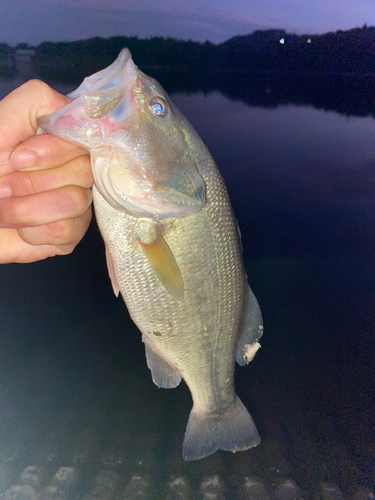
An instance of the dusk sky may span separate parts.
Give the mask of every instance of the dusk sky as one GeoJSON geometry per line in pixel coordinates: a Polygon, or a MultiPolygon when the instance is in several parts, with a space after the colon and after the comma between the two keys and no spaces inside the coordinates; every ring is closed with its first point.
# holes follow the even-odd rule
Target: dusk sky
{"type": "Polygon", "coordinates": [[[329,31],[343,30],[365,25],[375,25],[375,2],[366,0],[192,0],[110,0],[34,0],[8,0],[2,2],[0,17],[0,41],[13,45],[23,42],[37,45],[43,41],[67,41],[90,38],[95,36],[108,37],[119,35],[128,36],[136,35],[141,38],[160,36],[202,41],[209,40],[215,43],[219,43],[238,34],[247,34],[257,29],[282,28],[290,33],[305,34],[323,33],[329,31]]]}

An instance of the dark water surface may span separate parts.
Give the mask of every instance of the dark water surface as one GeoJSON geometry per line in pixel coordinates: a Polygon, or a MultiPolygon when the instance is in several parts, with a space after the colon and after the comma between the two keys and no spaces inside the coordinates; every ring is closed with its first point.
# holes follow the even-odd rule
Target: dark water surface
{"type": "Polygon", "coordinates": [[[303,105],[284,104],[270,108],[250,106],[239,99],[231,100],[218,92],[187,94],[177,93],[171,97],[199,131],[224,175],[241,228],[245,261],[251,285],[259,301],[264,315],[265,331],[261,349],[249,367],[236,369],[237,392],[251,412],[263,440],[258,448],[234,455],[222,452],[199,462],[184,464],[181,457],[182,440],[192,401],[185,384],[172,391],[157,389],[152,383],[138,329],[131,323],[122,300],[114,298],[106,270],[103,245],[94,223],[73,255],[27,265],[5,265],[0,268],[1,297],[0,306],[0,457],[11,456],[26,461],[58,454],[64,460],[86,453],[86,461],[99,455],[121,461],[140,459],[162,479],[173,473],[188,473],[193,477],[208,473],[291,477],[307,490],[323,480],[333,481],[345,490],[355,485],[372,485],[375,453],[375,351],[374,347],[375,249],[375,120],[371,117],[352,117],[303,105]]]}

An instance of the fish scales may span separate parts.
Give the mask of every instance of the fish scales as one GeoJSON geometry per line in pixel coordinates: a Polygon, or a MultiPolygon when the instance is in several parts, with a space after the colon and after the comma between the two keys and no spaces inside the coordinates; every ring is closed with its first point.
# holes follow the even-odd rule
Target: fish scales
{"type": "Polygon", "coordinates": [[[256,446],[260,439],[252,418],[236,394],[234,387],[234,362],[244,365],[251,361],[260,346],[259,340],[263,333],[262,318],[258,303],[248,284],[243,262],[239,231],[224,181],[208,150],[195,130],[170,100],[158,83],[141,72],[134,64],[128,50],[124,49],[112,65],[86,79],[70,96],[74,100],[63,109],[39,121],[46,131],[90,150],[95,183],[93,197],[97,221],[105,243],[108,269],[115,294],[121,292],[132,318],[142,333],[147,362],[155,385],[166,388],[176,387],[183,377],[191,392],[193,403],[186,430],[183,447],[184,460],[201,459],[220,449],[236,452],[256,446]]]}

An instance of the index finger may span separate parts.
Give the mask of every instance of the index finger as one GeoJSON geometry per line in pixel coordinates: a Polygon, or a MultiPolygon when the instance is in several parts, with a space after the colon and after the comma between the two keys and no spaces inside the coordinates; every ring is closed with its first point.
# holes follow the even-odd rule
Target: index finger
{"type": "Polygon", "coordinates": [[[59,109],[68,103],[68,98],[57,92],[43,82],[38,80],[30,80],[13,91],[2,100],[0,104],[1,119],[0,126],[0,148],[13,148],[22,142],[28,139],[35,134],[38,127],[37,119],[43,115],[49,114],[59,109]]]}
{"type": "Polygon", "coordinates": [[[71,144],[59,138],[46,134],[35,136],[24,142],[15,148],[11,154],[10,159],[10,163],[14,170],[37,170],[54,168],[63,165],[80,156],[89,155],[88,151],[77,145],[71,144]]]}
{"type": "Polygon", "coordinates": [[[35,135],[38,127],[37,119],[42,115],[49,114],[59,109],[68,103],[68,98],[60,94],[41,81],[37,80],[31,80],[13,91],[0,102],[0,175],[13,171],[9,161],[10,154],[14,148],[31,137],[35,135]]]}

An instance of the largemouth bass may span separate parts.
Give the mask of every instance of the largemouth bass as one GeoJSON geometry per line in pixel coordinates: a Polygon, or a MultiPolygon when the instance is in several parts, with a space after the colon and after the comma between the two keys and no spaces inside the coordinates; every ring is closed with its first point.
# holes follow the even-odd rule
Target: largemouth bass
{"type": "Polygon", "coordinates": [[[141,72],[135,65],[128,50],[124,49],[114,63],[107,68],[89,77],[69,96],[73,99],[66,107],[39,121],[45,131],[90,150],[95,181],[93,196],[97,221],[106,246],[107,265],[115,294],[121,292],[132,318],[142,333],[148,365],[155,385],[166,388],[176,387],[183,377],[191,392],[194,404],[188,422],[183,445],[183,459],[188,460],[200,459],[220,449],[236,452],[256,446],[261,440],[250,415],[234,391],[234,362],[244,365],[250,362],[260,346],[259,341],[263,331],[261,313],[257,301],[248,284],[243,262],[239,231],[224,181],[206,146],[192,126],[172,102],[158,83],[141,72]]]}

